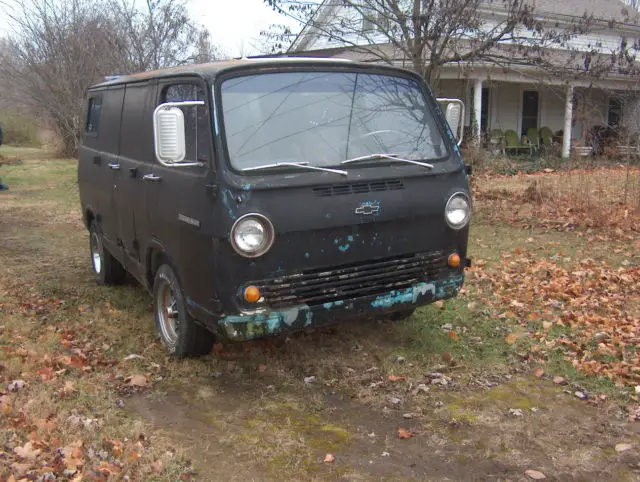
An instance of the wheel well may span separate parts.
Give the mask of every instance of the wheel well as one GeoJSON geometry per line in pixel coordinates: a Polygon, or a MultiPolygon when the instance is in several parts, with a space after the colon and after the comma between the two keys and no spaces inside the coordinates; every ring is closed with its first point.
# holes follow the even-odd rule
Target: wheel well
{"type": "Polygon", "coordinates": [[[147,255],[147,281],[150,288],[154,287],[153,286],[156,273],[159,268],[167,259],[164,253],[161,249],[157,248],[150,248],[147,255]]]}
{"type": "Polygon", "coordinates": [[[85,222],[87,229],[88,229],[93,221],[94,221],[95,217],[93,213],[90,209],[87,209],[85,213],[85,222]]]}

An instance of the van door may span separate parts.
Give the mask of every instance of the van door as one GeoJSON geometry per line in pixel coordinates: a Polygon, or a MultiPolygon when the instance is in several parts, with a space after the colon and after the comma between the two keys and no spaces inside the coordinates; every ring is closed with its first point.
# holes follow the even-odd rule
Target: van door
{"type": "Polygon", "coordinates": [[[210,186],[215,183],[215,176],[212,141],[213,137],[207,90],[204,82],[199,79],[189,80],[183,78],[170,81],[162,81],[158,84],[156,105],[167,102],[196,101],[205,101],[205,105],[182,107],[185,120],[186,144],[186,161],[198,161],[203,163],[203,167],[168,167],[156,162],[147,168],[145,177],[149,227],[151,236],[160,242],[165,248],[181,281],[189,305],[208,306],[213,295],[212,282],[213,263],[212,254],[213,210],[212,204],[214,200],[210,186]]]}
{"type": "Polygon", "coordinates": [[[140,279],[144,277],[144,269],[142,269],[143,251],[140,239],[147,239],[148,233],[146,211],[145,184],[142,180],[146,167],[153,163],[153,121],[152,116],[155,99],[156,82],[144,82],[142,83],[128,84],[125,91],[120,136],[119,158],[120,174],[117,184],[116,206],[119,212],[119,233],[125,265],[128,271],[140,279]]]}
{"type": "Polygon", "coordinates": [[[99,91],[89,94],[88,114],[85,126],[84,144],[80,152],[80,160],[82,167],[79,171],[79,181],[84,207],[92,209],[100,224],[103,234],[103,242],[110,253],[120,260],[118,241],[119,234],[118,217],[118,211],[115,204],[115,191],[120,172],[117,158],[120,129],[120,119],[124,94],[124,88],[120,86],[99,91]]]}

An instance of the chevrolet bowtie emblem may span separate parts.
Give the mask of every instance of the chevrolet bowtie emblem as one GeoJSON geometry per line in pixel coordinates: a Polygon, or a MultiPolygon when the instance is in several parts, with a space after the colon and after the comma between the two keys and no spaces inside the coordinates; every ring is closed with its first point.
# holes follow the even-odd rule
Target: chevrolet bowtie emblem
{"type": "Polygon", "coordinates": [[[354,210],[355,214],[363,215],[365,216],[372,215],[376,215],[380,213],[380,203],[363,203],[354,210]]]}

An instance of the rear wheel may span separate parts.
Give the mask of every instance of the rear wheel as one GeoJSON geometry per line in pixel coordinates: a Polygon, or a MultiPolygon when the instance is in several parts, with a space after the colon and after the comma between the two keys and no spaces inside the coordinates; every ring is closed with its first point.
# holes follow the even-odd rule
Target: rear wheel
{"type": "Polygon", "coordinates": [[[96,221],[92,221],[89,232],[90,236],[90,250],[92,266],[95,277],[97,283],[103,285],[120,284],[125,280],[126,272],[122,265],[104,248],[101,228],[96,221]]]}
{"type": "Polygon", "coordinates": [[[157,330],[162,342],[170,353],[177,358],[189,357],[207,354],[211,351],[214,340],[214,335],[203,327],[197,324],[191,317],[187,311],[182,291],[177,278],[173,270],[168,264],[164,264],[157,271],[154,282],[153,293],[154,316],[157,330]]]}

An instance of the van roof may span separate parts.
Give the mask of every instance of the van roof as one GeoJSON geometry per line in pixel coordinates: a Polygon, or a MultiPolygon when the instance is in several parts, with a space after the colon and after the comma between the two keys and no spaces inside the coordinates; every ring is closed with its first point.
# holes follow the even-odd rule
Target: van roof
{"type": "MultiPolygon", "coordinates": [[[[238,59],[199,64],[192,64],[156,70],[118,76],[109,76],[106,81],[93,85],[90,89],[106,87],[121,84],[144,81],[157,78],[172,77],[178,75],[194,75],[207,78],[213,77],[226,70],[242,67],[260,67],[271,68],[286,65],[299,65],[338,66],[347,64],[351,66],[373,66],[345,59],[302,57],[278,57],[276,58],[264,58],[238,59]]],[[[375,68],[381,68],[377,64],[375,68]]]]}

